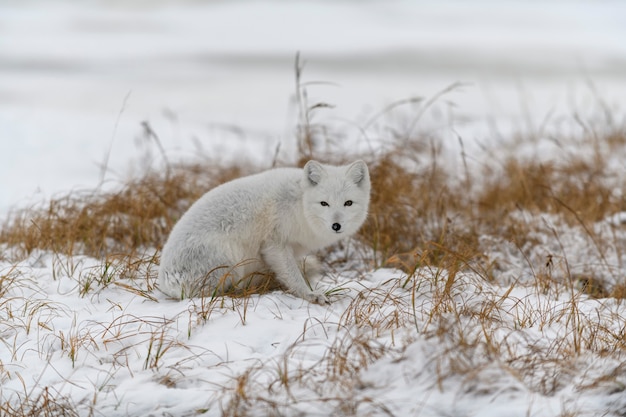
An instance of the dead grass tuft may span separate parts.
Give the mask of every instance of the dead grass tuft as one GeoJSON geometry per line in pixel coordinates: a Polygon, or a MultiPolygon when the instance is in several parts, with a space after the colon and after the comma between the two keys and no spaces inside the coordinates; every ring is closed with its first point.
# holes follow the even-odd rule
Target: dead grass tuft
{"type": "Polygon", "coordinates": [[[25,396],[22,401],[0,403],[0,414],[9,417],[21,417],[25,416],[34,417],[69,417],[80,416],[76,410],[76,406],[66,397],[60,394],[49,387],[44,387],[37,393],[32,392],[25,396]]]}
{"type": "Polygon", "coordinates": [[[101,258],[116,254],[133,254],[148,248],[161,248],[172,226],[187,208],[207,190],[221,183],[242,175],[245,171],[237,166],[222,167],[218,165],[204,166],[195,164],[171,167],[167,175],[151,172],[122,186],[119,191],[104,193],[93,192],[73,193],[50,201],[46,207],[23,209],[13,214],[6,222],[0,233],[0,242],[15,250],[18,257],[23,258],[38,249],[69,255],[81,254],[101,258]]]}
{"type": "Polygon", "coordinates": [[[606,161],[602,160],[592,163],[579,159],[562,162],[557,161],[544,163],[533,161],[525,161],[511,158],[505,162],[502,173],[489,175],[484,188],[477,199],[478,206],[485,217],[490,215],[494,218],[499,218],[517,210],[525,210],[532,213],[549,213],[561,215],[572,224],[581,221],[587,224],[601,220],[609,214],[626,210],[626,199],[616,194],[612,186],[614,173],[608,172],[606,168],[606,161]]]}

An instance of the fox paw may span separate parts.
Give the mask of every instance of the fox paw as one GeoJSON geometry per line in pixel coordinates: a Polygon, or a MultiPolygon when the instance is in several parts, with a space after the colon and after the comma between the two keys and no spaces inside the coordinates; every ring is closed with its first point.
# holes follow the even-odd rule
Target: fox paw
{"type": "Polygon", "coordinates": [[[327,296],[323,293],[319,292],[311,292],[304,297],[306,300],[312,303],[323,305],[329,305],[330,301],[327,296]]]}

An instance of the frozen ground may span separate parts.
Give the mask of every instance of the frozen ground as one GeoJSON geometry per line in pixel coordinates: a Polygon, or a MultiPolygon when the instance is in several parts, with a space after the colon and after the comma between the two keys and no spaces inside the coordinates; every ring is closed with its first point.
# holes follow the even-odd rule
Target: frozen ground
{"type": "MultiPolygon", "coordinates": [[[[304,79],[331,83],[310,86],[312,99],[337,105],[324,113],[324,122],[357,127],[386,105],[409,96],[429,97],[456,81],[471,83],[447,97],[456,104],[453,116],[424,118],[422,129],[436,129],[439,123],[461,134],[472,158],[484,157],[478,146],[519,129],[534,129],[554,108],[557,115],[597,110],[598,96],[617,118],[626,106],[626,4],[619,2],[412,2],[148,2],[14,2],[0,1],[0,212],[4,216],[11,207],[39,203],[51,195],[100,184],[103,161],[107,160],[105,180],[113,183],[138,170],[146,144],[141,141],[141,121],[150,121],[172,160],[205,154],[237,159],[242,152],[264,164],[271,159],[277,142],[288,144],[294,128],[294,55],[299,50],[306,62],[304,79]]],[[[242,299],[171,301],[149,288],[155,266],[135,273],[148,279],[125,280],[124,266],[95,259],[38,252],[19,262],[0,261],[0,402],[36,408],[46,403],[93,416],[278,415],[514,416],[626,416],[625,376],[623,355],[626,309],[617,299],[593,299],[558,287],[546,295],[530,279],[545,261],[545,252],[532,253],[528,259],[496,236],[486,236],[491,257],[507,267],[490,283],[470,272],[459,274],[453,289],[445,288],[447,271],[423,269],[410,278],[396,270],[367,271],[362,264],[332,271],[321,284],[339,290],[331,307],[312,305],[280,292],[242,299]],[[493,305],[492,328],[481,328],[471,320],[493,305]],[[448,310],[440,323],[428,315],[444,306],[448,310]]],[[[567,252],[580,272],[590,267],[617,280],[624,275],[622,250],[626,237],[620,214],[593,225],[611,248],[600,259],[595,242],[559,224],[561,242],[555,242],[549,228],[536,237],[555,253],[567,252]]],[[[539,138],[526,152],[546,158],[562,150],[539,138]]],[[[527,221],[551,224],[548,216],[527,221]]],[[[624,154],[609,160],[619,168],[624,154]]]]}

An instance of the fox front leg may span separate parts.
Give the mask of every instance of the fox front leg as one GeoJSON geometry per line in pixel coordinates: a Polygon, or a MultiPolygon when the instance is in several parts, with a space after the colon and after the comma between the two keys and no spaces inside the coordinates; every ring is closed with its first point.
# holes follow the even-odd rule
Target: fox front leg
{"type": "Polygon", "coordinates": [[[289,292],[310,302],[324,305],[330,303],[328,299],[324,293],[320,291],[313,291],[309,286],[303,275],[292,250],[289,246],[268,245],[263,248],[261,252],[264,261],[275,274],[277,280],[287,288],[289,292]]]}

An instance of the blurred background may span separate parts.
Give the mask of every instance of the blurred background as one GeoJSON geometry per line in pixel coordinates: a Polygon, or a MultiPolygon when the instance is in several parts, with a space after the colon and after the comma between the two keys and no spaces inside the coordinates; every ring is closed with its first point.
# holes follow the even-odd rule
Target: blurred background
{"type": "Polygon", "coordinates": [[[322,102],[333,105],[319,113],[323,123],[361,127],[387,106],[410,97],[432,97],[454,83],[463,83],[445,96],[447,116],[420,120],[423,129],[436,129],[438,124],[452,125],[466,142],[488,140],[538,125],[550,115],[595,112],[599,107],[620,118],[626,104],[626,2],[618,1],[374,1],[245,1],[104,0],[84,1],[0,1],[0,213],[68,191],[121,180],[142,168],[137,157],[144,154],[146,125],[156,134],[170,160],[209,157],[237,158],[243,155],[270,163],[278,143],[286,154],[296,123],[294,59],[299,52],[310,103],[322,102]]]}

